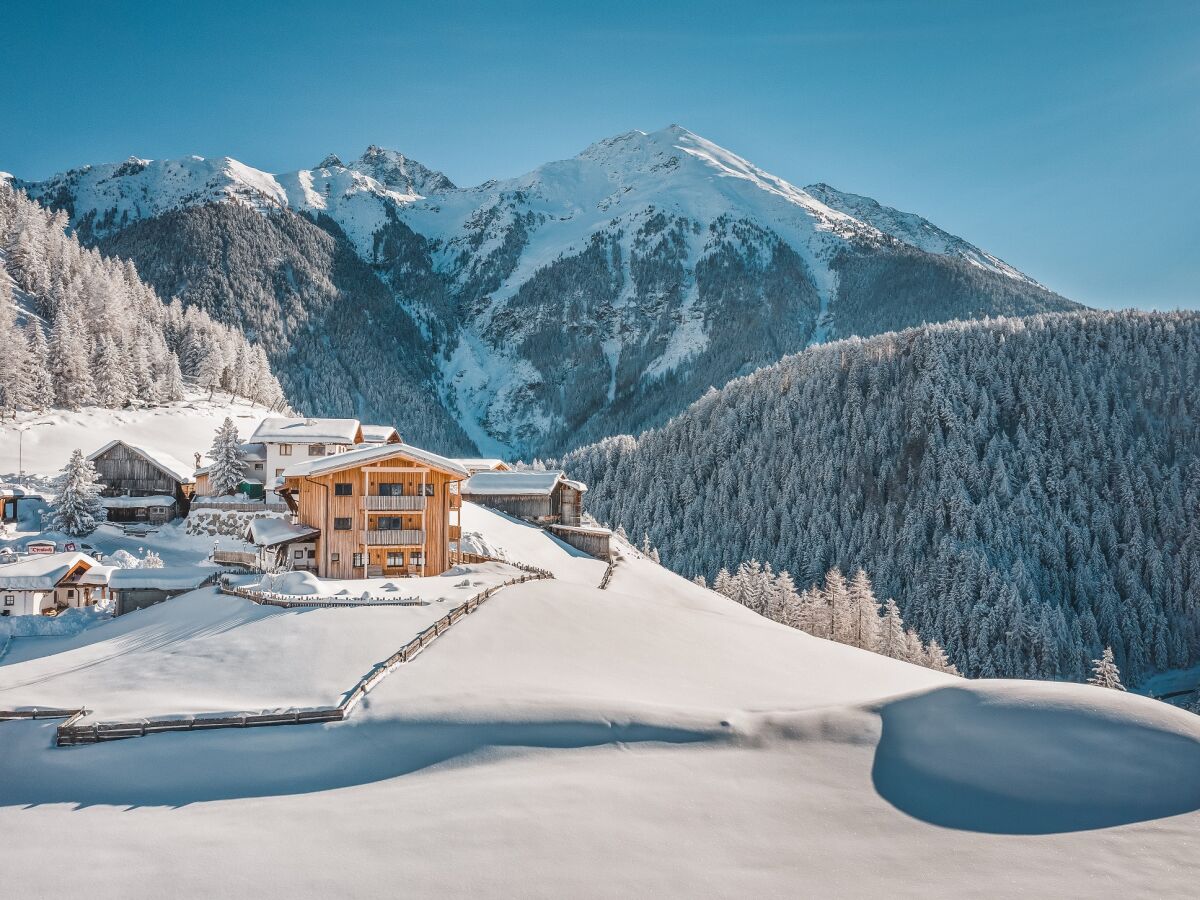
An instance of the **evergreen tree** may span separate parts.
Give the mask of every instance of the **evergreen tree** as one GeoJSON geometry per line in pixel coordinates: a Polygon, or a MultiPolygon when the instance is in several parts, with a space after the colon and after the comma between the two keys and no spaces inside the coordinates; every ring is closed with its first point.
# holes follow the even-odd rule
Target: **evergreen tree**
{"type": "Polygon", "coordinates": [[[27,405],[38,411],[42,411],[53,404],[53,385],[49,369],[49,348],[44,333],[35,321],[30,321],[25,329],[28,366],[27,371],[27,405]]]}
{"type": "Polygon", "coordinates": [[[1121,691],[1127,690],[1122,683],[1119,670],[1115,662],[1112,647],[1106,647],[1101,657],[1092,661],[1092,673],[1088,680],[1089,684],[1121,691]]]}
{"type": "Polygon", "coordinates": [[[56,482],[56,494],[49,506],[48,526],[52,530],[75,536],[89,535],[106,517],[106,511],[100,501],[101,484],[94,466],[84,455],[81,450],[75,449],[63,473],[56,482]]]}
{"type": "Polygon", "coordinates": [[[241,454],[241,440],[236,426],[231,418],[226,417],[222,425],[218,427],[209,454],[212,459],[209,478],[213,494],[219,496],[235,494],[244,476],[245,464],[241,454]]]}
{"type": "Polygon", "coordinates": [[[884,604],[884,612],[881,623],[878,645],[878,653],[896,659],[901,659],[905,658],[907,647],[904,625],[899,609],[894,599],[888,598],[884,604]]]}

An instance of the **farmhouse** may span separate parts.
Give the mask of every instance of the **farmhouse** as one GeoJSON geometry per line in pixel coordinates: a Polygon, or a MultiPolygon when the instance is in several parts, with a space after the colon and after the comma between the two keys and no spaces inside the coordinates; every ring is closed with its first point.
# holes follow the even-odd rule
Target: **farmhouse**
{"type": "Polygon", "coordinates": [[[286,519],[277,517],[265,517],[250,520],[245,536],[246,542],[258,548],[256,563],[259,568],[265,571],[280,567],[295,570],[317,570],[316,538],[320,535],[319,529],[304,525],[295,524],[286,519]]]}
{"type": "Polygon", "coordinates": [[[191,467],[169,455],[147,447],[134,445],[118,439],[111,441],[88,456],[104,485],[101,498],[111,521],[145,521],[160,523],[187,513],[189,501],[196,488],[191,467]]]}
{"type": "Polygon", "coordinates": [[[583,495],[588,488],[583,483],[567,479],[562,471],[487,471],[474,474],[461,486],[464,499],[497,509],[510,515],[543,525],[556,524],[570,526],[581,525],[583,495]]]}
{"type": "Polygon", "coordinates": [[[262,420],[249,442],[263,444],[266,450],[265,469],[267,483],[282,475],[285,468],[294,463],[314,457],[323,457],[344,452],[363,442],[362,427],[358,419],[270,417],[262,420]]]}
{"type": "Polygon", "coordinates": [[[377,444],[402,443],[402,438],[394,426],[361,424],[363,444],[377,444]]]}
{"type": "Polygon", "coordinates": [[[89,606],[106,597],[108,580],[113,569],[99,564],[95,559],[85,554],[75,552],[37,555],[0,566],[0,616],[51,614],[70,608],[89,606]]]}
{"type": "Polygon", "coordinates": [[[285,468],[277,490],[295,514],[296,524],[312,530],[313,568],[320,577],[351,578],[398,575],[440,575],[454,563],[461,533],[459,484],[470,474],[455,461],[406,444],[395,443],[364,448],[300,462],[285,468]]]}

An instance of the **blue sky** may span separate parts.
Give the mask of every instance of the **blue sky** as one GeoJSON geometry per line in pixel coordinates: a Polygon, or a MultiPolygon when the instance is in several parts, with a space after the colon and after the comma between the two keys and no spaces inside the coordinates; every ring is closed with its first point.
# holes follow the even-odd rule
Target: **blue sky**
{"type": "Polygon", "coordinates": [[[1200,307],[1200,3],[1192,2],[1105,3],[901,2],[799,3],[379,3],[69,3],[0,1],[0,110],[0,168],[31,179],[80,164],[137,156],[228,155],[272,172],[314,165],[329,151],[353,158],[370,142],[398,149],[464,184],[522,173],[544,161],[570,156],[598,138],[635,128],[653,130],[677,122],[799,185],[820,180],[923,215],[1011,262],[1067,296],[1096,306],[1200,307]]]}

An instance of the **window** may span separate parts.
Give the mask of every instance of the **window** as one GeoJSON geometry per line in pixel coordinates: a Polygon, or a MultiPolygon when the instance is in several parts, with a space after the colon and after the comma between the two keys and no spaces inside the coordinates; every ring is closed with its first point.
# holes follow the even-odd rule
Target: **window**
{"type": "Polygon", "coordinates": [[[434,483],[428,482],[423,484],[423,492],[424,496],[428,497],[432,497],[435,495],[434,488],[434,483]]]}
{"type": "Polygon", "coordinates": [[[403,496],[403,483],[379,483],[378,488],[379,496],[403,496]]]}
{"type": "Polygon", "coordinates": [[[15,605],[15,595],[5,595],[4,600],[4,606],[10,607],[15,605]]]}
{"type": "Polygon", "coordinates": [[[288,456],[292,455],[292,445],[288,444],[279,444],[278,449],[279,455],[284,456],[288,456]]]}
{"type": "Polygon", "coordinates": [[[308,454],[310,457],[315,456],[326,456],[325,445],[321,443],[308,444],[308,454]]]}
{"type": "Polygon", "coordinates": [[[404,528],[402,516],[381,516],[376,518],[376,528],[379,530],[400,530],[404,528]]]}
{"type": "Polygon", "coordinates": [[[309,559],[315,559],[316,556],[315,549],[310,549],[306,552],[309,559]]]}
{"type": "Polygon", "coordinates": [[[74,589],[67,589],[67,595],[68,599],[74,599],[76,593],[74,589]]]}
{"type": "Polygon", "coordinates": [[[283,474],[284,470],[283,468],[276,468],[275,472],[275,476],[280,478],[283,474]]]}
{"type": "Polygon", "coordinates": [[[303,559],[305,555],[304,550],[294,550],[294,559],[303,559]]]}
{"type": "Polygon", "coordinates": [[[364,553],[353,553],[352,562],[353,567],[363,567],[365,564],[364,553]]]}
{"type": "Polygon", "coordinates": [[[352,526],[352,519],[349,517],[334,517],[334,530],[351,530],[352,526]]]}
{"type": "Polygon", "coordinates": [[[405,564],[404,552],[389,552],[387,555],[387,567],[403,567],[405,564]]]}
{"type": "Polygon", "coordinates": [[[423,565],[423,555],[421,551],[410,551],[410,564],[417,566],[423,565]]]}
{"type": "Polygon", "coordinates": [[[334,488],[335,488],[334,493],[338,496],[348,496],[352,495],[353,487],[352,483],[335,483],[334,488]]]}
{"type": "Polygon", "coordinates": [[[340,553],[335,552],[330,555],[331,562],[340,562],[340,553]]]}

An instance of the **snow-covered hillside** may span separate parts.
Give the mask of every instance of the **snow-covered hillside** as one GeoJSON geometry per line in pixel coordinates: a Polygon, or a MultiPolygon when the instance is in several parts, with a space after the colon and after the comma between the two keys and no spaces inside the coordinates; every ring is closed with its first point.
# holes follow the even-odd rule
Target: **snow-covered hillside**
{"type": "MultiPolygon", "coordinates": [[[[424,348],[430,387],[482,453],[531,455],[659,423],[713,386],[829,336],[872,333],[927,321],[1069,308],[1073,305],[1001,261],[919,218],[822,185],[802,190],[680,126],[648,133],[633,131],[595,143],[571,159],[550,162],[518,177],[457,190],[446,177],[396,152],[373,147],[349,165],[332,155],[315,168],[275,176],[229,160],[188,159],[85,167],[24,188],[43,202],[68,211],[75,227],[106,250],[133,258],[164,290],[245,319],[242,297],[271,289],[285,308],[295,300],[295,263],[263,283],[226,271],[210,281],[179,256],[194,254],[198,228],[180,225],[180,212],[229,203],[263,212],[295,211],[314,218],[346,241],[412,317],[418,345],[424,348]]],[[[298,355],[280,354],[285,382],[303,384],[312,366],[290,374],[298,355]]],[[[281,253],[265,242],[256,271],[276,270],[281,253]]],[[[215,228],[205,220],[212,241],[237,224],[215,228]]]]}
{"type": "Polygon", "coordinates": [[[41,414],[21,413],[16,418],[0,422],[0,480],[15,478],[22,466],[26,475],[47,476],[58,474],[75,448],[90,453],[115,438],[159,450],[186,463],[193,462],[195,453],[207,454],[217,428],[227,416],[232,418],[243,438],[248,438],[261,420],[272,413],[267,408],[244,402],[232,402],[219,394],[210,402],[207,393],[190,393],[183,401],[113,410],[97,407],[86,407],[76,411],[56,410],[41,414]]]}
{"type": "MultiPolygon", "coordinates": [[[[627,551],[606,591],[597,589],[597,565],[564,564],[573,554],[537,530],[475,508],[470,525],[515,557],[555,568],[558,578],[508,588],[378,685],[346,723],[159,735],[74,749],[52,749],[53,722],[0,722],[0,830],[5,836],[7,888],[20,896],[37,895],[45,883],[45,835],[71,848],[71,864],[55,871],[55,890],[128,897],[131,883],[167,883],[178,897],[250,892],[266,898],[374,896],[397,888],[417,896],[922,897],[1094,896],[1096,884],[1121,897],[1189,896],[1199,872],[1193,837],[1200,823],[1200,718],[1163,704],[1101,688],[1014,681],[969,682],[810,637],[776,625],[627,551]]],[[[62,677],[86,693],[90,662],[96,698],[114,693],[101,671],[146,666],[132,688],[169,702],[172,678],[187,670],[180,697],[287,705],[301,694],[292,678],[318,653],[299,689],[319,676],[352,678],[412,632],[389,610],[267,610],[200,594],[180,598],[68,639],[46,639],[47,656],[20,647],[0,668],[6,702],[37,702],[62,677]],[[221,669],[216,684],[205,685],[205,662],[221,669]]]]}

